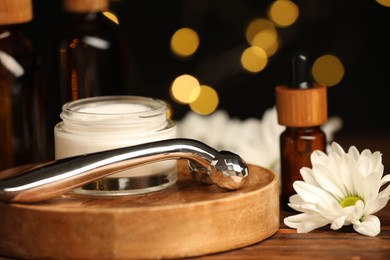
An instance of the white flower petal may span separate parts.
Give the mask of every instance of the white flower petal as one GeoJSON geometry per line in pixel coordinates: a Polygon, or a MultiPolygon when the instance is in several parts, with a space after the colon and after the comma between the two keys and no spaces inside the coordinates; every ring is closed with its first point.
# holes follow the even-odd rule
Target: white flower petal
{"type": "Polygon", "coordinates": [[[336,142],[332,142],[331,144],[331,148],[332,152],[334,152],[339,155],[341,156],[341,155],[345,154],[345,153],[342,147],[336,142]]]}
{"type": "Polygon", "coordinates": [[[308,214],[304,213],[300,213],[302,214],[298,214],[294,215],[284,218],[284,224],[288,226],[289,227],[294,228],[296,229],[301,221],[305,219],[306,218],[308,214]]]}
{"type": "Polygon", "coordinates": [[[317,203],[318,201],[327,200],[331,201],[335,200],[335,198],[327,192],[324,190],[320,188],[302,181],[294,181],[293,186],[295,190],[305,202],[317,203]]]}
{"type": "Polygon", "coordinates": [[[334,152],[330,152],[327,158],[326,163],[322,164],[325,166],[331,171],[337,173],[339,172],[339,167],[341,158],[344,156],[345,156],[345,154],[341,155],[338,155],[338,154],[334,152]]]}
{"type": "Polygon", "coordinates": [[[360,192],[361,194],[361,198],[365,200],[364,201],[368,202],[373,200],[377,197],[381,186],[379,181],[375,178],[369,177],[361,181],[364,181],[364,185],[361,186],[361,190],[360,192]]]}
{"type": "Polygon", "coordinates": [[[291,228],[296,228],[298,233],[306,233],[311,231],[317,228],[322,227],[330,223],[327,219],[319,215],[311,215],[305,213],[299,214],[287,217],[284,220],[284,224],[291,228]]]}
{"type": "Polygon", "coordinates": [[[390,174],[385,175],[381,180],[380,183],[381,186],[388,182],[390,182],[390,174]]]}
{"type": "Polygon", "coordinates": [[[356,202],[354,206],[350,206],[343,208],[344,214],[347,218],[346,219],[346,224],[350,224],[351,223],[355,220],[362,218],[364,211],[364,205],[363,201],[360,200],[356,202]]]}
{"type": "Polygon", "coordinates": [[[302,212],[310,214],[318,214],[318,210],[316,206],[316,204],[312,203],[304,202],[299,204],[295,204],[289,203],[288,205],[295,210],[299,212],[302,212]]]}
{"type": "MultiPolygon", "coordinates": [[[[379,196],[374,200],[367,203],[364,210],[364,214],[367,215],[374,214],[376,213],[386,206],[389,200],[389,195],[385,196],[379,196]]],[[[389,190],[390,192],[390,189],[389,190]]]]}
{"type": "Polygon", "coordinates": [[[378,174],[377,176],[378,180],[382,178],[383,174],[384,168],[382,161],[382,154],[379,152],[377,151],[373,153],[371,158],[372,164],[372,168],[373,166],[372,172],[374,172],[378,174]]]}
{"type": "Polygon", "coordinates": [[[287,205],[293,209],[294,210],[298,212],[307,213],[312,213],[308,210],[304,209],[303,203],[298,204],[288,203],[287,205]]]}
{"type": "Polygon", "coordinates": [[[378,195],[378,197],[387,197],[389,200],[390,196],[389,198],[390,194],[390,185],[387,185],[387,187],[380,191],[378,195]]]}
{"type": "Polygon", "coordinates": [[[341,157],[338,163],[337,170],[341,180],[345,187],[348,187],[349,192],[351,192],[352,192],[353,192],[353,188],[352,189],[352,191],[351,190],[351,186],[352,188],[353,186],[353,177],[352,170],[354,161],[347,155],[346,154],[342,156],[341,157]]]}
{"type": "Polygon", "coordinates": [[[365,215],[368,215],[373,214],[377,212],[387,205],[387,204],[390,199],[390,186],[389,184],[386,188],[381,191],[375,199],[367,202],[366,204],[365,211],[365,215]]]}
{"type": "Polygon", "coordinates": [[[317,182],[313,176],[313,172],[311,168],[306,167],[302,167],[300,170],[300,174],[301,174],[303,180],[307,183],[311,184],[315,186],[319,186],[318,182],[317,182]]]}
{"type": "Polygon", "coordinates": [[[365,157],[369,158],[372,157],[372,152],[368,149],[364,149],[360,154],[359,158],[360,157],[365,157]]]}
{"type": "Polygon", "coordinates": [[[321,201],[317,203],[316,206],[317,213],[322,215],[330,220],[333,220],[343,215],[344,215],[344,213],[343,209],[337,201],[321,201]]]}
{"type": "Polygon", "coordinates": [[[370,158],[366,157],[362,157],[357,163],[357,168],[359,172],[362,177],[367,177],[369,173],[371,173],[372,166],[370,158]]]}
{"type": "Polygon", "coordinates": [[[345,224],[346,216],[344,215],[342,216],[341,216],[335,219],[331,224],[330,228],[333,230],[337,230],[341,228],[345,224]]]}
{"type": "Polygon", "coordinates": [[[344,188],[343,184],[338,176],[331,171],[326,167],[322,165],[314,165],[313,168],[313,176],[320,186],[323,189],[329,192],[335,196],[339,199],[346,196],[348,194],[347,193],[344,188]]]}
{"type": "Polygon", "coordinates": [[[291,196],[290,195],[289,202],[295,204],[299,204],[304,202],[302,198],[297,194],[295,194],[291,196]]]}
{"type": "MultiPolygon", "coordinates": [[[[382,173],[373,172],[373,163],[371,158],[363,157],[357,162],[356,167],[358,171],[354,177],[355,194],[359,195],[362,198],[366,201],[373,200],[378,194],[381,185],[380,180],[382,173]]],[[[379,167],[374,167],[377,168],[379,167]]]]}
{"type": "Polygon", "coordinates": [[[367,180],[370,177],[366,174],[361,173],[365,171],[368,169],[369,160],[363,159],[361,160],[356,162],[355,167],[354,166],[352,170],[353,170],[352,174],[353,180],[354,193],[350,195],[355,195],[365,199],[365,187],[367,180]]]}
{"type": "Polygon", "coordinates": [[[312,152],[310,156],[311,164],[314,165],[319,164],[326,165],[327,159],[328,161],[328,156],[323,152],[319,150],[316,150],[312,152]]]}
{"type": "Polygon", "coordinates": [[[348,150],[348,155],[352,157],[355,161],[358,161],[360,156],[360,154],[356,147],[355,146],[351,146],[348,150]]]}
{"type": "Polygon", "coordinates": [[[364,218],[362,222],[358,221],[354,221],[353,226],[354,230],[361,234],[368,236],[377,236],[380,232],[380,221],[378,217],[373,215],[369,215],[365,217],[364,218]]]}
{"type": "Polygon", "coordinates": [[[307,217],[302,220],[298,225],[297,228],[297,232],[300,233],[307,233],[313,230],[324,226],[330,223],[329,220],[320,215],[307,215],[307,217]]]}

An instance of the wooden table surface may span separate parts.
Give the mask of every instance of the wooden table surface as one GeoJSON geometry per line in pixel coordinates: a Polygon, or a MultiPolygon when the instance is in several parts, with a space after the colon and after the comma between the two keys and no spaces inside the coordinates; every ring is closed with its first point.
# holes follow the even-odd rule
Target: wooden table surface
{"type": "MultiPolygon", "coordinates": [[[[336,231],[330,229],[329,225],[306,234],[298,234],[295,229],[288,228],[283,222],[284,217],[297,213],[281,209],[281,213],[280,218],[281,222],[279,230],[275,234],[269,238],[260,242],[247,247],[226,252],[198,257],[189,259],[219,259],[223,260],[236,259],[308,259],[351,259],[355,260],[362,259],[390,259],[390,203],[377,214],[381,222],[381,231],[379,235],[375,237],[370,237],[362,235],[353,230],[351,226],[345,226],[336,231]]],[[[356,146],[360,152],[364,149],[370,149],[372,152],[377,151],[381,151],[384,167],[384,174],[390,174],[390,134],[371,134],[357,133],[355,134],[342,134],[336,135],[334,140],[337,142],[346,150],[352,145],[356,146]]]]}
{"type": "MultiPolygon", "coordinates": [[[[343,227],[339,230],[335,231],[330,229],[329,225],[305,234],[297,234],[296,230],[289,228],[283,224],[284,217],[297,213],[282,209],[280,217],[281,222],[279,230],[272,236],[262,241],[249,246],[229,251],[189,258],[186,259],[219,259],[223,260],[236,259],[390,259],[390,202],[386,207],[376,214],[381,219],[381,231],[379,235],[375,237],[368,237],[355,232],[351,226],[343,227]]],[[[372,151],[381,151],[385,171],[385,175],[390,173],[390,134],[383,135],[377,134],[360,134],[341,134],[336,136],[335,139],[346,151],[350,145],[354,145],[361,151],[366,148],[372,151]]],[[[10,259],[8,258],[2,258],[0,255],[0,259],[10,259]]]]}

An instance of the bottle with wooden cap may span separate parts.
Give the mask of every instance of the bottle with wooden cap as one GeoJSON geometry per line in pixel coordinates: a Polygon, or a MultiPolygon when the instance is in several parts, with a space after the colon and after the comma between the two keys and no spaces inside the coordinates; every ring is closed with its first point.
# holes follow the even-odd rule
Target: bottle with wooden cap
{"type": "Polygon", "coordinates": [[[317,83],[312,83],[310,71],[310,64],[306,53],[299,51],[292,57],[291,72],[291,81],[289,85],[281,85],[276,87],[276,105],[279,124],[286,126],[285,131],[281,134],[280,139],[281,173],[281,203],[286,207],[290,196],[296,193],[293,187],[294,181],[301,180],[300,169],[303,167],[311,167],[310,155],[315,150],[326,151],[326,136],[321,127],[327,120],[327,87],[317,83]]]}
{"type": "Polygon", "coordinates": [[[33,47],[32,42],[24,33],[24,25],[33,20],[32,4],[32,0],[1,0],[0,3],[0,170],[20,165],[39,162],[45,160],[46,139],[45,132],[45,118],[43,115],[43,96],[42,89],[43,77],[42,70],[39,58],[33,47]]]}
{"type": "Polygon", "coordinates": [[[53,43],[49,60],[49,86],[48,92],[52,92],[50,123],[52,130],[59,119],[58,116],[62,110],[62,105],[68,102],[88,97],[111,95],[120,95],[129,93],[131,75],[129,65],[128,43],[127,38],[119,24],[108,18],[103,13],[109,9],[109,0],[62,0],[64,20],[58,29],[54,30],[52,35],[53,43]]]}

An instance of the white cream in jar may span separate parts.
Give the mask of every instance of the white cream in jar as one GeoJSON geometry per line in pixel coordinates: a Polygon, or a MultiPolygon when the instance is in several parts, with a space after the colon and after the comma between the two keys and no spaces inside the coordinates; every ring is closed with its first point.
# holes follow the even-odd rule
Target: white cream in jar
{"type": "MultiPolygon", "coordinates": [[[[162,100],[138,96],[101,96],[81,99],[64,104],[60,116],[62,120],[54,127],[55,145],[55,159],[59,159],[79,155],[135,145],[149,142],[176,138],[176,127],[174,122],[167,117],[168,109],[166,103],[162,100]]],[[[144,193],[163,189],[175,183],[177,176],[175,160],[168,160],[148,164],[119,172],[84,186],[74,192],[93,195],[127,195],[144,193]]]]}

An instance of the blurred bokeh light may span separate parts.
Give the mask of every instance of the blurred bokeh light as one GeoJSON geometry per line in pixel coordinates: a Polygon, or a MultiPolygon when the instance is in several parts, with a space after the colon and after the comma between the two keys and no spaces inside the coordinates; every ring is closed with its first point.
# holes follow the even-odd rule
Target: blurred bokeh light
{"type": "Polygon", "coordinates": [[[297,19],[299,15],[299,11],[298,7],[293,1],[285,0],[276,0],[276,1],[272,3],[269,7],[268,14],[269,18],[274,22],[276,26],[281,27],[286,27],[292,25],[297,19]]]}
{"type": "Polygon", "coordinates": [[[255,73],[260,71],[264,69],[267,64],[268,60],[267,58],[267,54],[263,49],[256,46],[251,46],[244,50],[244,51],[241,57],[241,63],[243,68],[248,71],[251,72],[255,73]]]}
{"type": "Polygon", "coordinates": [[[201,85],[200,93],[197,99],[190,103],[189,105],[192,111],[198,114],[203,115],[208,115],[212,113],[217,109],[219,101],[218,95],[216,91],[211,87],[206,85],[201,85]]]}
{"type": "Polygon", "coordinates": [[[377,0],[375,1],[382,5],[388,7],[390,7],[390,0],[377,0]]]}
{"type": "Polygon", "coordinates": [[[185,74],[178,77],[174,80],[171,86],[171,90],[172,98],[176,101],[182,104],[187,104],[192,102],[196,100],[198,97],[200,93],[200,84],[198,80],[194,77],[190,75],[185,74]]]}
{"type": "Polygon", "coordinates": [[[180,57],[187,57],[193,55],[196,51],[199,45],[199,38],[197,32],[190,28],[181,28],[174,33],[171,40],[170,45],[172,52],[179,56],[180,57]]]}
{"type": "Polygon", "coordinates": [[[339,83],[342,79],[345,73],[344,68],[342,63],[336,56],[332,55],[324,55],[318,58],[317,58],[313,65],[312,69],[312,73],[314,80],[327,86],[333,86],[339,83]]]}

